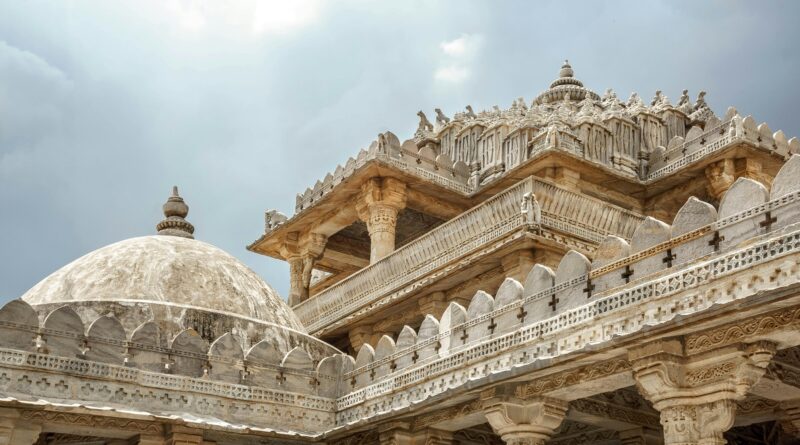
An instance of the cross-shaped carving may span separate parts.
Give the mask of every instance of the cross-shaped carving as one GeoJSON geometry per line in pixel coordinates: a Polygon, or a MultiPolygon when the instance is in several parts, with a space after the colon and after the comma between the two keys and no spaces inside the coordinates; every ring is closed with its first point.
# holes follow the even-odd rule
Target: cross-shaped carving
{"type": "Polygon", "coordinates": [[[629,266],[631,265],[627,265],[625,266],[625,270],[621,275],[621,277],[625,280],[626,284],[630,282],[630,277],[634,274],[634,270],[629,266]]]}
{"type": "Polygon", "coordinates": [[[276,375],[276,379],[279,385],[281,385],[286,381],[286,377],[285,377],[283,372],[281,371],[276,375]]]}
{"type": "Polygon", "coordinates": [[[462,343],[466,343],[466,342],[468,338],[468,334],[466,328],[465,328],[460,338],[462,341],[462,343]]]}
{"type": "Polygon", "coordinates": [[[595,288],[595,284],[592,284],[591,279],[587,277],[586,284],[586,288],[582,289],[587,295],[587,299],[592,297],[592,292],[593,292],[595,288]]]}
{"type": "Polygon", "coordinates": [[[351,386],[355,386],[357,382],[357,381],[355,376],[351,378],[350,382],[351,386]]]}
{"type": "Polygon", "coordinates": [[[373,380],[374,380],[376,373],[374,366],[370,371],[370,379],[373,380]]]}
{"type": "Polygon", "coordinates": [[[673,254],[671,249],[667,249],[666,254],[666,255],[662,260],[662,262],[666,264],[669,269],[673,266],[673,262],[676,258],[677,257],[673,254]]]}
{"type": "Polygon", "coordinates": [[[517,315],[518,320],[519,318],[520,323],[523,323],[528,313],[525,311],[524,307],[521,306],[519,309],[519,313],[517,315]]]}
{"type": "Polygon", "coordinates": [[[714,231],[713,238],[708,243],[709,246],[713,246],[714,248],[714,252],[719,251],[720,243],[722,241],[724,241],[724,237],[719,236],[719,231],[714,231]]]}
{"type": "Polygon", "coordinates": [[[760,227],[764,227],[768,233],[771,229],[772,224],[773,224],[777,222],[777,217],[772,216],[770,211],[767,211],[764,216],[765,216],[765,220],[759,223],[760,227]]]}
{"type": "Polygon", "coordinates": [[[495,322],[494,318],[492,318],[490,323],[488,327],[490,334],[493,334],[496,328],[497,328],[497,324],[495,322]]]}
{"type": "Polygon", "coordinates": [[[557,304],[560,300],[556,297],[556,293],[552,293],[554,294],[551,294],[551,301],[547,304],[553,309],[551,310],[556,311],[557,304]]]}
{"type": "Polygon", "coordinates": [[[418,352],[415,350],[412,355],[412,363],[416,363],[419,358],[418,352]]]}

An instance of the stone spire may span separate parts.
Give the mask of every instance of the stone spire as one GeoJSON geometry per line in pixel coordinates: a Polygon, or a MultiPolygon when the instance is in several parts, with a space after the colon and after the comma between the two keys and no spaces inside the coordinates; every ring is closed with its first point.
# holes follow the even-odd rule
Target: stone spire
{"type": "Polygon", "coordinates": [[[583,83],[575,77],[574,70],[566,59],[559,70],[559,77],[551,83],[549,89],[543,92],[534,100],[533,104],[535,105],[558,102],[562,101],[566,98],[572,101],[577,102],[583,101],[586,98],[597,101],[601,98],[594,92],[584,87],[583,83]]]}
{"type": "Polygon", "coordinates": [[[158,223],[156,227],[159,235],[164,235],[184,237],[193,239],[194,226],[184,219],[189,211],[189,207],[179,195],[177,186],[173,186],[172,194],[167,201],[162,207],[165,219],[158,223]]]}

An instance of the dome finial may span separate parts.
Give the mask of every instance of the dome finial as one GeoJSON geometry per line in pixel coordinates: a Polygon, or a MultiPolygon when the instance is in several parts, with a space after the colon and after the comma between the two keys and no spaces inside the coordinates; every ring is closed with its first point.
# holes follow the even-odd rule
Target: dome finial
{"type": "Polygon", "coordinates": [[[574,73],[569,63],[568,59],[565,59],[564,64],[563,64],[559,73],[559,77],[564,78],[569,78],[573,77],[574,73]]]}
{"type": "Polygon", "coordinates": [[[178,236],[188,238],[193,238],[194,226],[184,219],[188,214],[189,208],[182,198],[179,194],[177,186],[173,186],[172,194],[162,207],[165,219],[158,223],[156,227],[159,235],[163,235],[178,236]]]}

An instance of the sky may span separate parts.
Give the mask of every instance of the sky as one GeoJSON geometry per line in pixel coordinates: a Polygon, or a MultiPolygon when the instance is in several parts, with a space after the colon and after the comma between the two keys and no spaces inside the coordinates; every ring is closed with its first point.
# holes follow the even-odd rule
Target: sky
{"type": "Polygon", "coordinates": [[[693,97],[703,88],[708,102],[720,117],[730,105],[790,137],[800,135],[800,1],[684,1],[380,1],[349,0],[183,1],[0,1],[0,302],[16,298],[55,270],[86,253],[119,240],[153,233],[172,185],[178,185],[191,210],[187,219],[196,226],[196,237],[226,250],[256,271],[285,297],[288,292],[288,268],[284,263],[246,251],[245,246],[263,234],[263,211],[274,208],[292,215],[296,196],[370,143],[381,132],[391,130],[403,140],[411,136],[417,124],[416,111],[439,107],[450,116],[470,103],[476,111],[496,105],[508,107],[518,96],[530,101],[553,81],[566,57],[580,80],[599,94],[611,87],[624,99],[634,90],[648,101],[659,88],[675,102],[685,87],[693,97]]]}

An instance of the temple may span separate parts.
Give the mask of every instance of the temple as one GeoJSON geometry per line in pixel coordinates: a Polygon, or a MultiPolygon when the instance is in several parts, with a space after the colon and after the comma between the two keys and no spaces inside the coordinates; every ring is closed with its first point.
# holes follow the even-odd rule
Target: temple
{"type": "Polygon", "coordinates": [[[566,61],[550,86],[531,101],[519,98],[506,109],[476,111],[470,106],[450,117],[437,108],[432,121],[420,110],[418,130],[403,142],[389,131],[296,197],[294,215],[267,210],[264,231],[247,249],[289,263],[289,303],[235,257],[195,238],[195,227],[187,221],[189,208],[175,187],[156,233],[105,246],[63,267],[0,310],[0,444],[168,445],[307,444],[350,445],[515,445],[569,444],[644,445],[800,444],[800,143],[731,107],[720,117],[711,110],[701,90],[692,101],[687,90],[673,103],[659,90],[648,103],[635,93],[623,101],[610,89],[601,95],[584,86],[566,61]]]}

